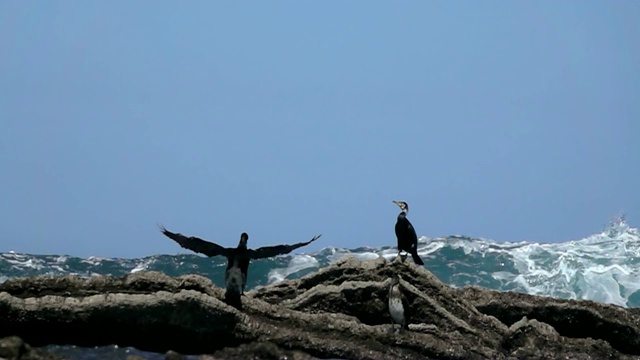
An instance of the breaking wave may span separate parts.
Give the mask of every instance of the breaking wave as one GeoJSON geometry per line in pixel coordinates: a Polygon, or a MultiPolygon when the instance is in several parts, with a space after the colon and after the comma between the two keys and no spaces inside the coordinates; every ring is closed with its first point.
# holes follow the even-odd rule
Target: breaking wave
{"type": "MultiPolygon", "coordinates": [[[[571,299],[586,299],[628,307],[640,307],[640,234],[638,229],[630,227],[622,216],[613,221],[601,232],[580,240],[555,243],[516,242],[496,242],[491,240],[461,236],[451,236],[439,238],[420,237],[419,242],[419,252],[429,270],[445,283],[455,287],[475,285],[497,290],[508,290],[539,295],[571,299]]],[[[34,275],[54,275],[73,274],[85,277],[107,275],[119,276],[146,270],[160,271],[172,276],[197,273],[209,278],[221,287],[226,261],[220,257],[212,259],[192,254],[170,255],[159,255],[133,259],[89,257],[81,258],[64,255],[37,255],[9,252],[0,254],[0,283],[10,278],[34,275]]],[[[316,253],[280,256],[270,259],[252,261],[247,288],[256,288],[288,278],[297,278],[313,272],[346,256],[354,256],[364,260],[376,258],[382,256],[390,260],[398,254],[395,247],[345,249],[332,247],[327,247],[316,253]]]]}

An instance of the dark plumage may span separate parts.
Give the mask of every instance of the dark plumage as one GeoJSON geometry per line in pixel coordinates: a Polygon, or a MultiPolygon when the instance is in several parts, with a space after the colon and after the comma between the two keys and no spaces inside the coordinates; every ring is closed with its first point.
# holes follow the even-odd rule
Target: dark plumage
{"type": "Polygon", "coordinates": [[[399,255],[402,250],[412,255],[412,257],[415,263],[419,265],[424,265],[424,263],[418,255],[417,250],[417,236],[414,228],[406,216],[408,212],[409,208],[407,203],[402,201],[392,201],[400,207],[401,211],[397,218],[397,221],[395,225],[395,232],[397,239],[397,244],[399,255]]]}
{"type": "Polygon", "coordinates": [[[408,329],[409,314],[410,310],[408,302],[401,289],[400,278],[399,274],[394,274],[391,279],[391,283],[389,288],[388,305],[390,314],[392,321],[392,328],[395,328],[395,323],[399,324],[401,329],[408,329]]]}
{"type": "Polygon", "coordinates": [[[225,273],[225,283],[226,287],[225,298],[228,303],[238,308],[240,307],[240,297],[243,293],[245,288],[247,278],[249,263],[251,259],[267,258],[289,253],[298,248],[305,246],[318,239],[321,235],[314,236],[311,240],[291,245],[284,245],[268,246],[255,249],[248,249],[247,245],[248,237],[247,233],[242,233],[239,244],[236,248],[227,248],[205,240],[195,237],[187,237],[179,233],[170,232],[160,225],[160,228],[163,234],[175,241],[182,247],[210,257],[221,255],[228,259],[228,264],[225,273]]]}

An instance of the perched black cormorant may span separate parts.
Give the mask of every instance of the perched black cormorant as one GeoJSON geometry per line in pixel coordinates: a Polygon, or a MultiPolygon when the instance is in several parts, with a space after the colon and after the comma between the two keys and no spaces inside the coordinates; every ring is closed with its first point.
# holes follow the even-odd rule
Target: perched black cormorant
{"type": "Polygon", "coordinates": [[[400,329],[408,329],[409,309],[408,301],[402,292],[400,282],[400,275],[396,273],[393,275],[389,289],[388,306],[392,322],[392,329],[395,328],[394,322],[400,325],[400,329]]]}
{"type": "Polygon", "coordinates": [[[408,203],[401,201],[392,201],[400,207],[401,211],[397,218],[397,221],[395,225],[395,232],[397,239],[398,252],[404,251],[411,254],[415,263],[419,265],[424,265],[424,263],[418,255],[417,250],[417,236],[414,228],[407,218],[406,216],[409,210],[408,203]]]}
{"type": "Polygon", "coordinates": [[[160,229],[164,235],[174,240],[182,247],[210,257],[221,255],[228,259],[228,264],[225,273],[225,283],[226,287],[225,298],[228,304],[232,305],[238,308],[241,308],[240,297],[243,294],[246,283],[249,264],[251,259],[267,258],[289,253],[298,248],[305,246],[318,239],[321,235],[314,236],[311,240],[291,245],[284,245],[268,246],[255,249],[248,249],[247,246],[248,237],[247,233],[241,233],[240,242],[236,248],[226,248],[211,242],[195,237],[187,237],[179,233],[170,232],[160,225],[160,229]]]}

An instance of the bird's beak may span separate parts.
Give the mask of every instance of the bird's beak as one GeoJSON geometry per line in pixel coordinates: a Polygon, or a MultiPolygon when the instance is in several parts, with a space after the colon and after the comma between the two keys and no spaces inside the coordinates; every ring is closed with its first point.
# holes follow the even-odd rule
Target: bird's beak
{"type": "Polygon", "coordinates": [[[391,201],[398,206],[400,206],[398,201],[397,201],[393,200],[395,201],[391,201]]]}

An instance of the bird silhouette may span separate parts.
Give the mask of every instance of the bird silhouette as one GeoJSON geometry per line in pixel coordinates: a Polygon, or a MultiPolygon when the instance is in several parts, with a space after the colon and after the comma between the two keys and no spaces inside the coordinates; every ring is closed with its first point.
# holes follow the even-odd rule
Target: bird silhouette
{"type": "Polygon", "coordinates": [[[415,263],[419,265],[424,265],[424,263],[417,253],[417,237],[415,229],[406,216],[409,210],[408,204],[403,201],[393,201],[396,205],[400,207],[401,211],[397,218],[397,221],[395,225],[395,232],[397,239],[398,252],[404,251],[411,254],[415,263]]]}
{"type": "Polygon", "coordinates": [[[228,304],[237,308],[241,308],[240,296],[244,293],[250,260],[255,259],[267,258],[289,253],[296,249],[307,245],[321,237],[322,234],[314,236],[311,240],[290,245],[283,245],[267,246],[254,249],[247,248],[248,237],[248,233],[242,233],[237,247],[233,248],[224,247],[212,242],[195,237],[188,237],[179,233],[174,233],[159,225],[161,232],[166,236],[177,242],[183,248],[212,257],[220,255],[226,257],[228,261],[227,267],[225,273],[225,299],[228,304]]]}

